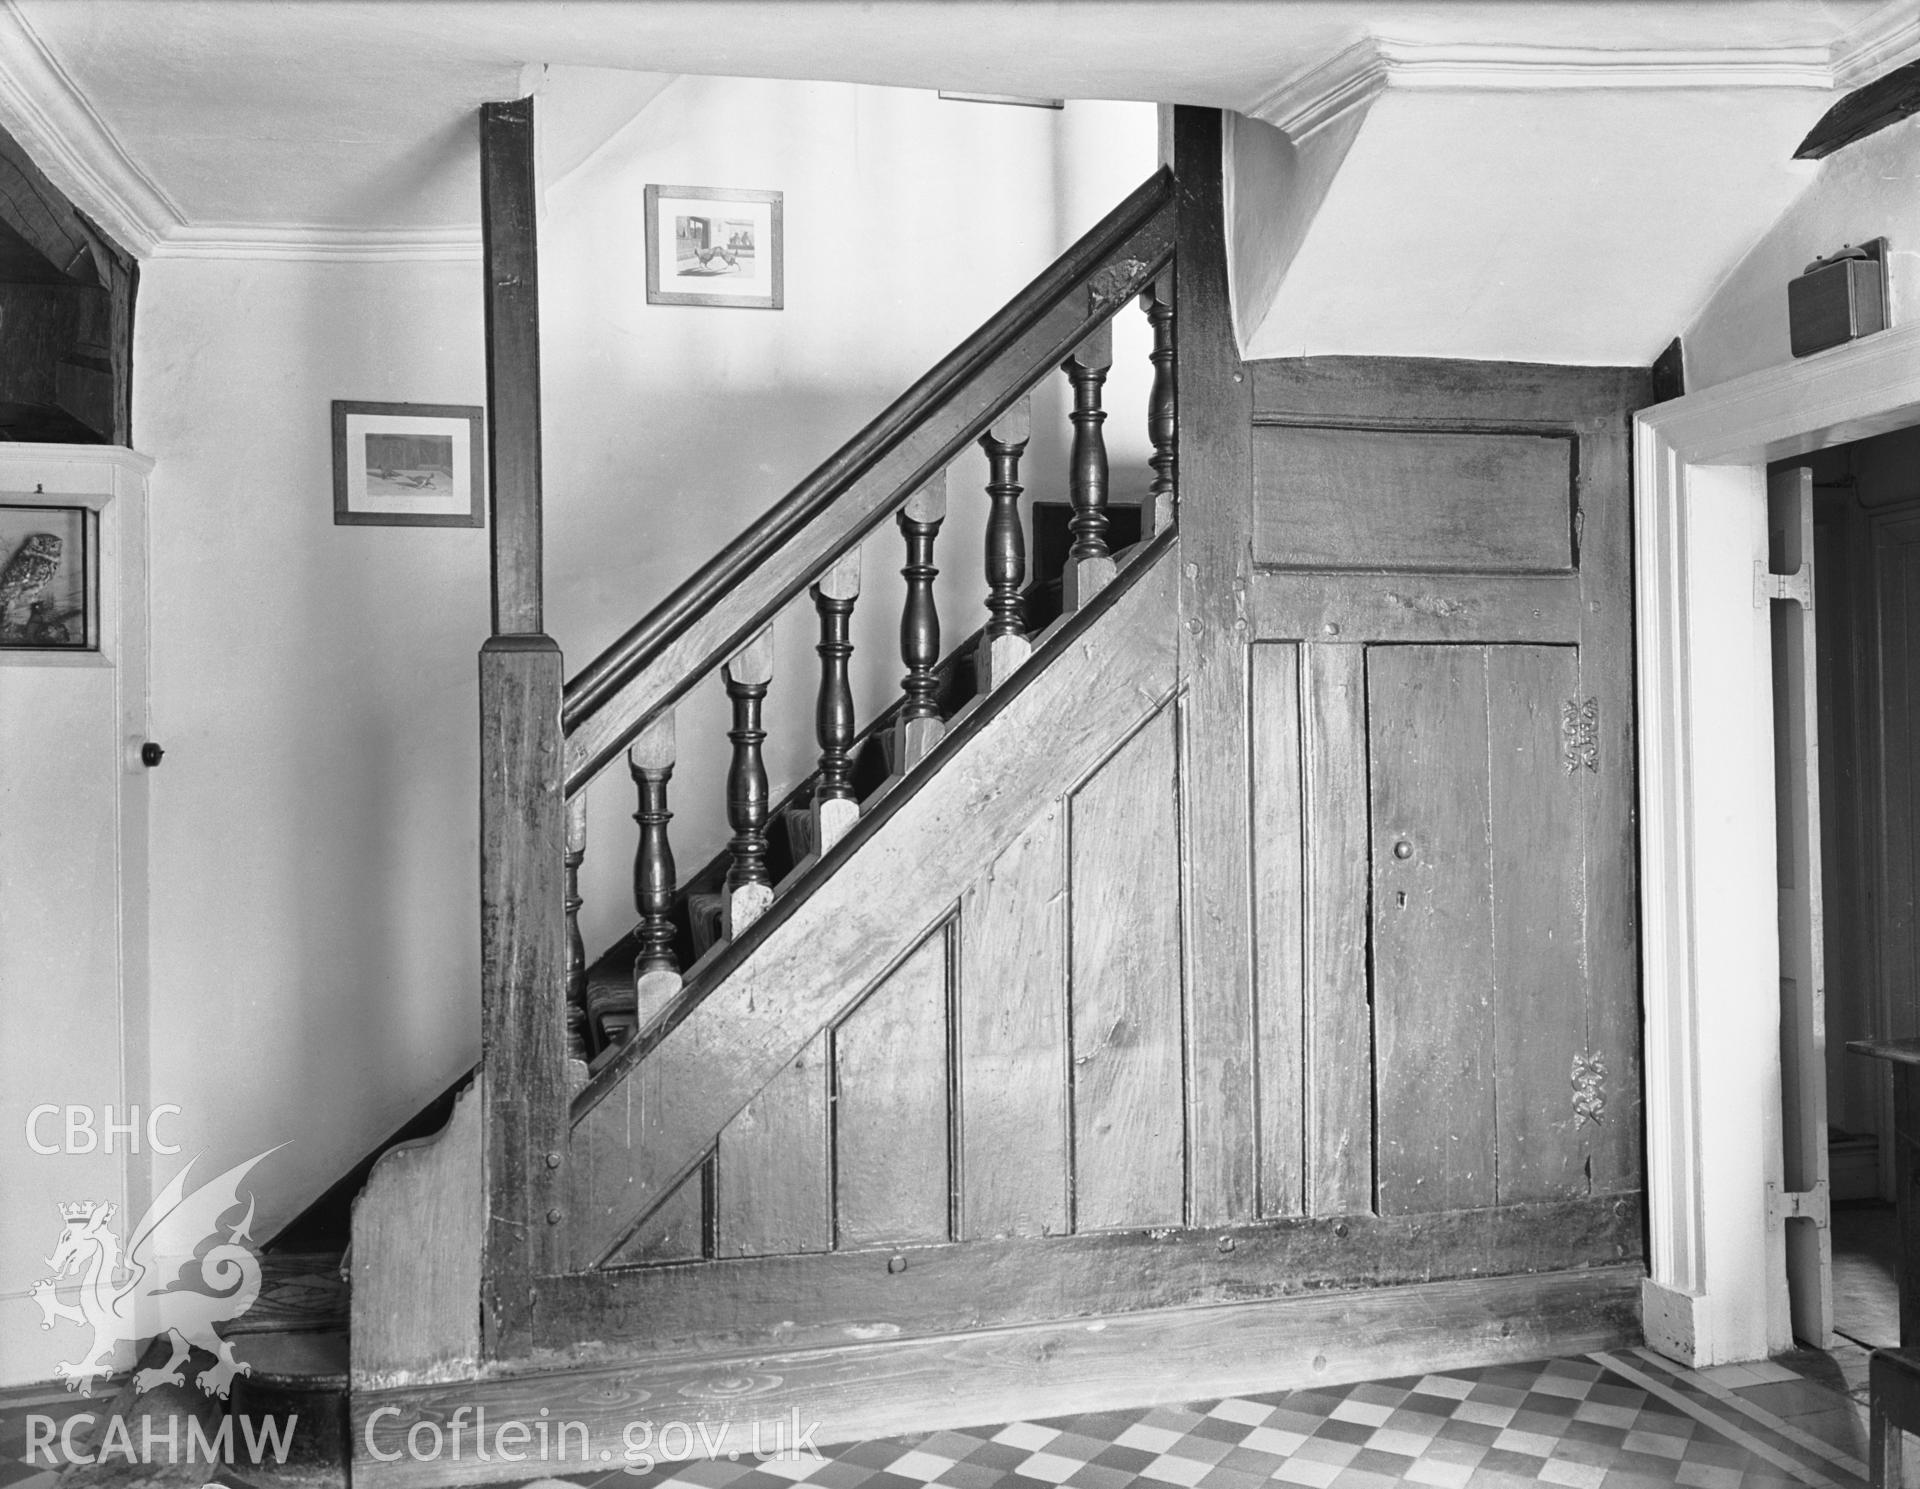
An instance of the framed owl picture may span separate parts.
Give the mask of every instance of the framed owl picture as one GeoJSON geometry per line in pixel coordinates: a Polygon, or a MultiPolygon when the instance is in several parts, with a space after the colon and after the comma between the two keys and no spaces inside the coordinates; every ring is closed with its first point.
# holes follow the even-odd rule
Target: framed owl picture
{"type": "Polygon", "coordinates": [[[91,651],[99,649],[97,514],[86,507],[0,504],[0,650],[91,651]]]}

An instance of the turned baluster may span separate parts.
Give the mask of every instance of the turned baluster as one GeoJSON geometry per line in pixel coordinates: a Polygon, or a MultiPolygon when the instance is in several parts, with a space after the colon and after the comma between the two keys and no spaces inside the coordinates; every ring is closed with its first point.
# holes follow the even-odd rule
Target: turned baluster
{"type": "Polygon", "coordinates": [[[856,719],[848,666],[853,649],[850,637],[850,621],[860,589],[861,573],[860,553],[857,547],[840,558],[810,590],[819,616],[820,639],[815,649],[821,661],[821,678],[816,711],[817,738],[820,746],[819,777],[812,802],[814,851],[824,856],[858,820],[859,806],[851,781],[856,719]]]}
{"type": "Polygon", "coordinates": [[[1174,524],[1176,497],[1176,431],[1174,323],[1174,267],[1168,266],[1142,293],[1140,301],[1152,329],[1153,345],[1150,358],[1154,371],[1148,406],[1148,431],[1153,450],[1148,462],[1154,474],[1143,526],[1150,535],[1164,532],[1174,524]]]}
{"type": "Polygon", "coordinates": [[[741,935],[772,903],[773,889],[768,860],[767,828],[770,810],[770,792],[761,749],[766,736],[761,724],[761,706],[769,688],[773,671],[772,632],[764,629],[726,664],[722,674],[732,710],[732,756],[727,781],[727,817],[733,832],[723,906],[723,933],[730,939],[741,935]]]}
{"type": "Polygon", "coordinates": [[[568,1059],[585,1062],[591,1056],[586,1005],[587,967],[584,942],[579,926],[579,911],[583,903],[579,888],[579,871],[584,859],[586,831],[586,799],[583,791],[567,803],[565,822],[565,849],[563,859],[563,891],[567,944],[566,979],[566,1026],[568,1059]]]}
{"type": "Polygon", "coordinates": [[[986,603],[990,616],[978,648],[977,670],[983,691],[1000,686],[1030,655],[1021,589],[1026,579],[1026,548],[1019,510],[1021,461],[1030,437],[1030,398],[1024,395],[995,421],[979,441],[989,461],[990,480],[985,490],[991,503],[985,538],[985,564],[989,590],[986,603]]]}
{"type": "Polygon", "coordinates": [[[676,888],[676,870],[669,839],[668,789],[676,760],[674,715],[667,711],[649,723],[628,752],[630,773],[636,787],[637,807],[634,817],[639,829],[632,888],[638,917],[634,974],[635,1016],[637,1027],[645,1027],[680,990],[682,980],[674,948],[675,930],[670,917],[676,888]]]}
{"type": "Polygon", "coordinates": [[[943,470],[910,497],[897,518],[906,546],[906,562],[901,571],[908,585],[901,621],[901,656],[908,670],[901,683],[906,698],[895,727],[894,773],[905,774],[931,751],[945,732],[937,700],[938,683],[935,671],[940,651],[940,628],[932,587],[938,571],[933,561],[935,539],[947,513],[946,475],[943,470]]]}
{"type": "Polygon", "coordinates": [[[1117,572],[1107,546],[1108,461],[1103,430],[1102,388],[1112,362],[1112,322],[1105,321],[1061,364],[1073,390],[1073,408],[1068,416],[1074,428],[1069,471],[1069,488],[1073,511],[1068,527],[1073,537],[1063,577],[1062,599],[1064,611],[1076,611],[1101,591],[1117,572]]]}

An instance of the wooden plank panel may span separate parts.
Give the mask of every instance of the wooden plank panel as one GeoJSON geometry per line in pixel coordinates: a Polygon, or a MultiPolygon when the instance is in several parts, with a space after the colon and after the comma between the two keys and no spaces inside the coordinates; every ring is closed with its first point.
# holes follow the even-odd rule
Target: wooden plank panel
{"type": "MultiPolygon", "coordinates": [[[[489,1422],[534,1421],[545,1406],[552,1420],[583,1423],[591,1448],[617,1452],[629,1422],[670,1419],[745,1434],[747,1420],[784,1421],[790,1411],[819,1424],[818,1445],[1022,1418],[1066,1415],[1312,1386],[1343,1380],[1577,1355],[1639,1341],[1638,1298],[1644,1267],[1633,1265],[1356,1292],[1339,1291],[1280,1301],[1119,1316],[1092,1330],[1083,1321],[915,1340],[886,1340],[827,1349],[661,1359],[355,1395],[349,1404],[358,1489],[420,1489],[526,1477],[528,1464],[443,1454],[418,1459],[406,1451],[407,1434],[418,1419],[445,1424],[461,1406],[484,1411],[489,1422]]],[[[547,1464],[547,1472],[584,1473],[577,1457],[547,1464]]]]}
{"type": "Polygon", "coordinates": [[[1537,1271],[1640,1254],[1642,1209],[1636,1198],[1608,1197],[1413,1216],[1345,1215],[1207,1228],[1161,1228],[951,1243],[896,1252],[866,1251],[730,1260],[696,1268],[575,1274],[543,1284],[544,1339],[562,1347],[564,1326],[591,1319],[592,1338],[660,1351],[711,1352],[734,1348],[794,1347],[845,1340],[850,1330],[895,1337],[1289,1296],[1335,1289],[1537,1271]],[[894,1254],[904,1257],[904,1270],[891,1270],[894,1254]]]}
{"type": "Polygon", "coordinates": [[[1247,587],[1252,577],[1248,538],[1252,523],[1250,389],[1233,327],[1224,249],[1221,113],[1213,108],[1177,107],[1172,142],[1178,186],[1176,357],[1179,385],[1178,479],[1185,494],[1179,516],[1182,547],[1180,652],[1183,701],[1183,771],[1189,1072],[1188,1215],[1193,1224],[1220,1224],[1256,1213],[1256,1117],[1252,1061],[1252,932],[1247,587]]]}
{"type": "Polygon", "coordinates": [[[480,1314],[474,1303],[481,1289],[486,1199],[481,1127],[480,1077],[457,1097],[445,1128],[439,1134],[395,1145],[377,1160],[351,1213],[350,1359],[355,1389],[472,1376],[480,1360],[480,1314]]]}
{"type": "Polygon", "coordinates": [[[1494,1198],[1494,1097],[1489,844],[1487,675],[1485,650],[1475,647],[1375,647],[1367,652],[1373,880],[1374,1024],[1377,1053],[1377,1207],[1383,1215],[1491,1205],[1494,1198]]]}
{"type": "Polygon", "coordinates": [[[1256,973],[1256,1014],[1259,1115],[1259,1213],[1266,1216],[1299,1215],[1305,1208],[1304,1096],[1305,934],[1302,798],[1303,780],[1299,646],[1269,644],[1252,646],[1253,809],[1256,973]]]}
{"type": "Polygon", "coordinates": [[[1307,1204],[1314,1215],[1349,1215],[1373,1209],[1373,1053],[1368,964],[1368,776],[1364,647],[1345,645],[1309,645],[1302,648],[1302,684],[1305,745],[1304,789],[1307,1043],[1305,1052],[1307,1204]]]}
{"type": "Polygon", "coordinates": [[[1251,619],[1255,640],[1326,640],[1343,637],[1357,641],[1412,643],[1536,642],[1574,644],[1580,640],[1588,614],[1580,576],[1571,574],[1481,576],[1330,574],[1268,570],[1255,574],[1251,586],[1251,619]]]}
{"type": "Polygon", "coordinates": [[[637,1216],[703,1158],[715,1135],[821,1028],[845,1012],[922,932],[954,905],[981,870],[1046,803],[1065,794],[1087,767],[1157,709],[1174,689],[1177,540],[1158,540],[1095,601],[1093,625],[1080,619],[1042,638],[1033,666],[955,718],[935,758],[942,773],[940,791],[916,790],[911,779],[868,807],[855,831],[834,850],[847,856],[815,893],[778,901],[741,950],[714,963],[728,974],[638,1063],[618,1055],[593,1080],[575,1105],[572,1238],[576,1265],[592,1266],[623,1238],[637,1216]]]}
{"type": "MultiPolygon", "coordinates": [[[[1181,1224],[1183,1217],[1183,1179],[1188,1137],[1183,1123],[1178,824],[1176,799],[1174,710],[1168,708],[1134,735],[1073,797],[1070,804],[1072,1041],[1074,1084],[1074,1222],[1076,1229],[1181,1224]]],[[[1243,1044],[1238,1060],[1250,1064],[1250,1050],[1243,1044]]]]}
{"type": "Polygon", "coordinates": [[[1253,435],[1253,556],[1258,564],[1311,569],[1464,570],[1478,572],[1565,570],[1572,566],[1573,442],[1565,436],[1258,426],[1253,435]]]}
{"type": "Polygon", "coordinates": [[[834,1117],[835,1240],[841,1248],[945,1241],[950,1238],[949,1107],[949,926],[941,926],[897,968],[831,1033],[834,1117]]]}
{"type": "Polygon", "coordinates": [[[1594,1194],[1629,1192],[1641,1188],[1643,1171],[1640,976],[1637,877],[1637,776],[1635,758],[1630,501],[1631,428],[1623,410],[1639,405],[1628,401],[1620,413],[1583,432],[1580,445],[1582,538],[1581,578],[1587,613],[1581,640],[1579,695],[1596,701],[1597,770],[1586,774],[1585,922],[1589,1047],[1604,1063],[1604,1106],[1599,1123],[1585,1126],[1594,1194]]]}
{"type": "Polygon", "coordinates": [[[1578,652],[1572,647],[1492,647],[1487,650],[1491,880],[1493,888],[1492,962],[1497,1203],[1585,1195],[1590,1136],[1607,1123],[1605,1110],[1584,1116],[1573,1104],[1575,1066],[1600,1083],[1612,1073],[1603,1053],[1589,1049],[1584,931],[1585,810],[1591,772],[1580,762],[1570,772],[1563,757],[1563,709],[1578,691],[1578,652]],[[1598,1071],[1586,1063],[1599,1054],[1598,1071]]]}
{"type": "Polygon", "coordinates": [[[481,181],[485,299],[488,464],[493,631],[496,635],[541,633],[543,562],[540,375],[534,122],[534,100],[485,103],[481,109],[481,181]]]}
{"type": "Polygon", "coordinates": [[[702,1259],[707,1253],[709,1197],[715,1169],[711,1160],[686,1178],[636,1229],[606,1262],[609,1267],[643,1266],[702,1259]]]}
{"type": "Polygon", "coordinates": [[[529,1279],[564,1270],[567,1173],[568,1099],[564,1013],[568,955],[564,900],[565,811],[559,788],[561,652],[546,636],[495,636],[480,651],[481,1030],[488,1227],[485,1336],[489,1352],[520,1348],[529,1279]]]}
{"type": "Polygon", "coordinates": [[[826,1032],[822,1030],[721,1132],[718,1147],[715,1196],[715,1255],[744,1256],[825,1251],[832,1245],[829,1189],[829,1067],[826,1032]]]}
{"type": "Polygon", "coordinates": [[[966,893],[961,903],[957,1058],[959,1077],[958,1152],[958,1238],[1058,1235],[1069,1225],[1066,806],[1052,802],[966,893]]]}
{"type": "Polygon", "coordinates": [[[1615,420],[1650,401],[1649,376],[1646,368],[1611,368],[1424,358],[1314,356],[1249,362],[1255,419],[1281,418],[1324,424],[1462,427],[1570,426],[1594,420],[1615,420]]]}

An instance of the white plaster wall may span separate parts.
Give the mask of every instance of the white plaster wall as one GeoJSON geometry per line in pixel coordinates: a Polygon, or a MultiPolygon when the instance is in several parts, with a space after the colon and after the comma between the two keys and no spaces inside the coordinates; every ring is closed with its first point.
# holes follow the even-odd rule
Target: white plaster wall
{"type": "MultiPolygon", "coordinates": [[[[541,230],[548,535],[548,621],[573,673],[862,427],[1156,169],[1158,120],[1151,105],[1070,102],[1063,111],[941,101],[933,93],[848,85],[686,77],[675,82],[579,171],[548,188],[541,230]],[[784,192],[785,308],[782,312],[646,304],[643,189],[649,183],[767,188],[784,192]]],[[[678,710],[680,760],[672,787],[674,853],[685,876],[723,847],[726,703],[716,676],[678,710]]],[[[955,465],[936,557],[943,644],[949,649],[984,622],[985,458],[970,450],[955,465]]],[[[813,768],[817,621],[804,595],[778,624],[776,673],[767,705],[769,768],[777,798],[813,768]]],[[[592,789],[583,924],[591,953],[632,925],[633,785],[619,765],[592,789]]],[[[862,723],[898,693],[901,538],[889,522],[869,540],[855,625],[854,671],[862,723]]],[[[1149,484],[1144,417],[1150,378],[1146,318],[1130,308],[1120,318],[1107,425],[1116,499],[1136,499],[1149,484]]],[[[1065,378],[1035,398],[1028,491],[1065,499],[1065,378]]]]}
{"type": "Polygon", "coordinates": [[[157,460],[152,483],[152,732],[168,753],[151,778],[151,916],[150,1095],[184,1108],[174,1128],[204,1175],[281,1143],[290,1145],[257,1170],[258,1236],[268,1236],[477,1057],[476,653],[488,630],[487,533],[479,530],[333,525],[330,400],[484,403],[481,279],[477,264],[341,264],[160,260],[143,266],[135,352],[135,442],[157,460]]]}
{"type": "Polygon", "coordinates": [[[1920,118],[1902,121],[1821,161],[1815,182],[1764,233],[1714,291],[1683,335],[1689,390],[1696,390],[1791,360],[1786,287],[1814,259],[1877,236],[1889,238],[1893,324],[1909,324],[1920,317],[1920,118]]]}
{"type": "Polygon", "coordinates": [[[1813,171],[1791,159],[1796,143],[1831,100],[1825,90],[1589,87],[1486,90],[1391,83],[1376,98],[1309,136],[1296,155],[1257,126],[1238,124],[1228,168],[1245,178],[1232,187],[1236,322],[1246,357],[1391,355],[1603,365],[1647,365],[1681,328],[1750,243],[1801,193],[1813,171]]]}

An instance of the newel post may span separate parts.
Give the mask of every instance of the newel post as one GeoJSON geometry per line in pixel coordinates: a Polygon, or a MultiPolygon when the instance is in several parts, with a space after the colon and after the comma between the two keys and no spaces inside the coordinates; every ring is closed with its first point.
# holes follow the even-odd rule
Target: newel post
{"type": "Polygon", "coordinates": [[[483,1352],[492,1359],[526,1353],[531,1347],[534,1279],[566,1269],[564,1235],[568,1115],[566,1000],[569,971],[566,864],[569,845],[563,785],[562,655],[542,629],[540,407],[532,99],[483,106],[480,117],[487,364],[492,631],[479,656],[482,1042],[485,1177],[488,1215],[481,1300],[483,1352]]]}

